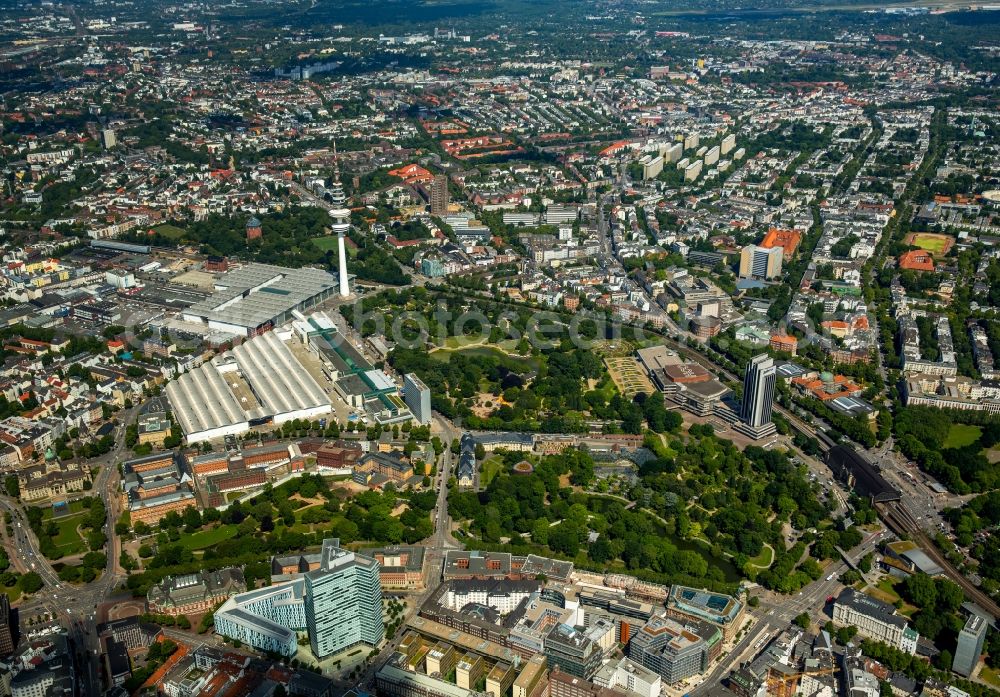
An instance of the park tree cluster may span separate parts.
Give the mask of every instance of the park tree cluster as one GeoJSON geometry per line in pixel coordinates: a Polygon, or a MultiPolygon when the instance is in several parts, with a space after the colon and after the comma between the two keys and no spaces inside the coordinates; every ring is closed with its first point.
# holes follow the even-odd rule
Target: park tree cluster
{"type": "Polygon", "coordinates": [[[487,549],[504,549],[517,553],[533,553],[571,559],[581,567],[600,570],[619,569],[656,582],[697,584],[723,588],[736,571],[753,578],[766,587],[781,592],[793,592],[822,575],[820,562],[835,555],[837,545],[849,550],[861,541],[861,533],[853,526],[839,532],[830,526],[820,535],[803,532],[829,520],[830,504],[820,500],[819,488],[808,480],[802,467],[780,451],[751,447],[742,452],[730,442],[716,437],[711,426],[693,425],[686,439],[676,437],[665,446],[655,434],[646,438],[654,454],[639,466],[639,479],[626,495],[636,506],[627,509],[624,502],[592,491],[594,463],[587,451],[572,449],[539,459],[531,475],[512,475],[511,468],[523,455],[503,452],[504,467],[483,492],[460,491],[453,483],[449,496],[449,511],[471,534],[469,543],[487,549]],[[804,533],[793,549],[785,551],[783,527],[787,523],[804,533]]]}
{"type": "Polygon", "coordinates": [[[352,497],[341,489],[332,489],[326,479],[317,475],[304,475],[275,487],[267,486],[260,495],[247,502],[234,501],[224,512],[209,508],[201,512],[190,506],[182,512],[171,512],[159,521],[156,531],[140,521],[132,529],[143,541],[137,552],[145,565],[143,572],[130,574],[127,586],[138,595],[144,595],[149,587],[168,575],[239,565],[243,566],[248,585],[270,577],[269,559],[273,555],[302,550],[321,544],[324,539],[335,536],[346,546],[359,542],[382,545],[418,542],[434,533],[430,513],[437,501],[434,491],[410,492],[395,491],[390,485],[384,492],[368,491],[352,497]],[[206,546],[192,544],[197,535],[205,535],[206,546]],[[195,548],[202,550],[200,556],[195,556],[195,548]]]}

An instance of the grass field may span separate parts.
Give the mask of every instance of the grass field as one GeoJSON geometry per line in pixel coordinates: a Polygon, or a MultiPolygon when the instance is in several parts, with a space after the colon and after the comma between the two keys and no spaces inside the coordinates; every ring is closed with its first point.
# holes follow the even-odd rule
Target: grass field
{"type": "Polygon", "coordinates": [[[502,470],[503,464],[502,459],[493,457],[487,459],[482,463],[481,484],[484,487],[488,485],[502,470]]]}
{"type": "Polygon", "coordinates": [[[327,236],[323,236],[311,238],[312,243],[322,251],[336,251],[338,247],[337,236],[333,235],[329,235],[327,236]]]}
{"type": "Polygon", "coordinates": [[[487,335],[477,336],[454,336],[446,337],[445,342],[445,348],[452,349],[462,348],[483,343],[488,337],[488,332],[487,335]]]}
{"type": "Polygon", "coordinates": [[[617,393],[617,388],[609,373],[605,373],[599,381],[594,381],[592,389],[602,393],[606,400],[610,401],[613,396],[617,393]]]}
{"type": "Polygon", "coordinates": [[[981,435],[982,431],[980,427],[975,425],[961,424],[952,424],[947,437],[944,443],[944,448],[961,448],[975,443],[981,435]]]}
{"type": "Polygon", "coordinates": [[[429,354],[433,359],[443,362],[449,362],[453,354],[460,351],[470,355],[479,355],[495,357],[501,359],[510,369],[520,371],[537,369],[539,364],[538,359],[532,358],[523,358],[509,355],[497,347],[486,345],[474,345],[469,347],[457,349],[440,349],[433,351],[429,354]]]}
{"type": "Polygon", "coordinates": [[[2,587],[2,592],[6,593],[8,597],[8,602],[13,603],[18,600],[21,596],[21,592],[16,584],[9,587],[2,587]]]}
{"type": "MultiPolygon", "coordinates": [[[[312,238],[311,242],[323,252],[332,251],[337,253],[338,245],[338,239],[336,235],[326,235],[312,238]]],[[[348,244],[346,246],[346,252],[348,259],[352,259],[357,256],[358,249],[348,244]]]]}
{"type": "Polygon", "coordinates": [[[180,239],[184,234],[184,230],[176,226],[169,224],[164,224],[151,228],[156,232],[170,239],[175,240],[180,239]]]}
{"type": "Polygon", "coordinates": [[[877,589],[882,593],[882,598],[885,602],[894,603],[901,598],[895,589],[894,584],[887,578],[883,578],[878,582],[877,589]]]}
{"type": "Polygon", "coordinates": [[[955,239],[951,236],[928,233],[915,232],[907,236],[907,243],[913,246],[919,247],[937,256],[944,255],[950,250],[954,243],[955,239]]]}
{"type": "Polygon", "coordinates": [[[85,517],[83,514],[74,514],[55,519],[55,522],[59,529],[59,533],[53,539],[54,544],[58,547],[64,556],[69,556],[85,552],[87,548],[85,542],[77,531],[77,527],[82,524],[85,517]]]}
{"type": "MultiPolygon", "coordinates": [[[[68,509],[68,514],[70,515],[79,513],[85,510],[85,508],[81,500],[69,502],[68,509]]],[[[47,521],[53,518],[53,509],[51,505],[43,507],[42,520],[47,521]]]]}
{"type": "Polygon", "coordinates": [[[237,525],[223,525],[219,527],[194,533],[190,535],[184,535],[181,539],[181,544],[186,548],[193,551],[207,548],[233,537],[237,534],[237,525]]]}
{"type": "MultiPolygon", "coordinates": [[[[890,604],[894,604],[902,599],[894,586],[899,582],[886,577],[880,580],[876,587],[867,587],[864,592],[877,599],[890,604]]],[[[914,606],[905,602],[899,609],[899,613],[908,617],[913,615],[918,609],[914,606]]]]}
{"type": "Polygon", "coordinates": [[[773,562],[773,551],[771,547],[765,545],[760,554],[750,559],[749,562],[756,567],[762,569],[769,568],[773,562]]]}
{"type": "Polygon", "coordinates": [[[979,674],[980,679],[996,688],[1000,688],[1000,673],[996,670],[984,664],[979,674]]]}
{"type": "Polygon", "coordinates": [[[59,532],[52,541],[58,547],[63,556],[70,556],[88,551],[85,541],[76,530],[82,524],[86,516],[86,510],[82,502],[78,500],[69,503],[68,508],[69,514],[54,517],[52,506],[45,506],[42,510],[43,525],[47,525],[50,521],[55,523],[59,528],[59,532]]]}

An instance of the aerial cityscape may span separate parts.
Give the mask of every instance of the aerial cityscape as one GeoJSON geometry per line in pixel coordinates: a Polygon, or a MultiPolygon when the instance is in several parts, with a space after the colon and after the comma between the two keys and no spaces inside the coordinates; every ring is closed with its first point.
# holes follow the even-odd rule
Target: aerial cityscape
{"type": "Polygon", "coordinates": [[[945,0],[238,0],[4,0],[0,9],[0,697],[798,697],[1000,697],[1000,301],[1000,5],[945,0]]]}

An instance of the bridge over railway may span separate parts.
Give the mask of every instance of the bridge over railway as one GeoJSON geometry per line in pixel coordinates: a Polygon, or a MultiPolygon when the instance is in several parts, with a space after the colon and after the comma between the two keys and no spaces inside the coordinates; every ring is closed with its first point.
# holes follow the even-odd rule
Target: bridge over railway
{"type": "MultiPolygon", "coordinates": [[[[846,482],[860,494],[870,499],[883,523],[896,534],[910,539],[943,569],[945,575],[962,588],[967,598],[1000,620],[1000,606],[956,569],[944,556],[907,509],[900,492],[883,477],[879,469],[855,448],[837,443],[823,431],[806,422],[790,410],[774,403],[774,411],[781,414],[795,430],[807,437],[816,439],[825,461],[837,477],[846,482]]],[[[679,335],[671,335],[664,331],[650,331],[680,355],[703,366],[708,370],[736,382],[741,382],[742,378],[711,360],[708,356],[694,350],[679,340],[679,335]]]]}
{"type": "Polygon", "coordinates": [[[1000,618],[1000,605],[953,566],[906,507],[900,491],[891,485],[874,465],[861,453],[849,446],[837,445],[824,433],[813,429],[796,418],[791,425],[805,435],[816,437],[825,455],[825,460],[839,479],[850,482],[852,487],[872,501],[881,521],[898,536],[910,539],[936,563],[943,569],[944,575],[961,587],[967,598],[996,618],[1000,618]]]}
{"type": "Polygon", "coordinates": [[[900,491],[891,485],[865,456],[853,448],[843,445],[836,445],[826,449],[826,461],[838,478],[851,484],[859,494],[866,496],[871,500],[882,522],[898,536],[910,539],[940,567],[945,575],[961,587],[967,598],[995,617],[1000,617],[1000,606],[952,565],[907,508],[900,491]]]}
{"type": "Polygon", "coordinates": [[[886,526],[898,535],[908,537],[913,542],[944,570],[944,574],[962,588],[967,598],[995,617],[1000,617],[1000,606],[990,597],[954,567],[943,554],[900,501],[892,501],[883,503],[876,503],[875,507],[886,526]]]}

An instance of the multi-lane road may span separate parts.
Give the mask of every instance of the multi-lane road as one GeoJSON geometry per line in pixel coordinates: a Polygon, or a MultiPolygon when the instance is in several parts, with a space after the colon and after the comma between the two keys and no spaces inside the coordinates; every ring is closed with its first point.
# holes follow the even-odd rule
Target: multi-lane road
{"type": "MultiPolygon", "coordinates": [[[[844,586],[837,579],[848,567],[844,561],[838,561],[825,568],[825,576],[806,586],[795,595],[783,596],[763,593],[760,608],[753,611],[754,624],[732,648],[689,693],[700,697],[719,685],[726,676],[756,654],[773,638],[788,627],[797,616],[803,613],[809,614],[814,623],[822,625],[830,618],[823,613],[827,610],[827,598],[838,595],[844,586]]],[[[860,545],[851,551],[851,556],[856,559],[875,551],[882,538],[882,534],[871,534],[860,545]]]]}
{"type": "MultiPolygon", "coordinates": [[[[407,595],[407,605],[401,626],[414,616],[436,587],[442,577],[445,553],[450,549],[460,549],[464,546],[451,535],[451,521],[448,512],[448,482],[454,462],[454,456],[448,446],[453,439],[460,437],[462,432],[445,418],[435,414],[434,424],[445,446],[435,483],[438,489],[437,503],[432,513],[434,521],[434,533],[425,544],[425,574],[426,588],[418,594],[407,595]]],[[[403,632],[397,632],[396,636],[388,640],[373,660],[369,661],[363,673],[351,686],[369,689],[373,682],[375,673],[391,656],[398,646],[403,632]]]]}
{"type": "Polygon", "coordinates": [[[60,583],[58,577],[48,562],[40,552],[37,539],[29,527],[23,510],[16,501],[6,496],[0,496],[0,508],[11,517],[11,523],[12,535],[10,541],[13,548],[8,552],[13,552],[10,557],[19,559],[26,570],[38,573],[47,586],[56,586],[60,583]]]}
{"type": "Polygon", "coordinates": [[[83,695],[100,694],[101,688],[97,657],[99,647],[94,624],[96,603],[106,595],[114,580],[107,574],[93,583],[80,589],[61,582],[57,574],[39,550],[37,538],[28,526],[27,521],[19,504],[4,496],[0,500],[0,508],[11,515],[15,553],[25,560],[32,571],[37,572],[45,584],[41,590],[19,605],[20,616],[25,619],[35,615],[47,613],[66,627],[74,650],[74,658],[83,695]]]}
{"type": "Polygon", "coordinates": [[[116,446],[108,453],[89,462],[91,468],[100,467],[91,490],[80,495],[100,495],[108,510],[105,524],[107,564],[104,573],[95,581],[81,587],[63,583],[52,565],[41,552],[37,537],[29,526],[20,502],[5,496],[0,496],[0,509],[11,516],[12,535],[8,541],[10,557],[21,559],[23,569],[38,573],[45,585],[41,590],[19,603],[18,608],[21,618],[25,620],[36,615],[49,614],[66,628],[73,647],[81,695],[101,694],[101,683],[99,675],[99,641],[96,630],[96,610],[124,577],[118,565],[119,545],[113,529],[119,513],[119,473],[117,465],[125,449],[123,433],[124,425],[130,423],[143,406],[138,405],[120,413],[115,438],[116,446]]]}
{"type": "MultiPolygon", "coordinates": [[[[37,541],[16,501],[0,495],[0,508],[9,513],[12,519],[11,556],[22,560],[42,577],[46,587],[21,604],[22,617],[49,611],[67,626],[77,651],[84,694],[98,694],[100,685],[96,658],[99,647],[95,625],[95,609],[106,600],[121,578],[117,564],[119,549],[113,526],[119,514],[118,471],[116,466],[124,448],[124,439],[118,436],[116,449],[96,461],[102,467],[94,482],[93,492],[104,497],[107,507],[108,567],[100,579],[81,588],[61,583],[56,572],[40,552],[37,541]]],[[[704,694],[764,643],[783,629],[800,613],[806,612],[821,623],[826,598],[837,593],[841,586],[835,579],[845,567],[842,561],[826,569],[831,574],[809,585],[798,594],[789,598],[762,598],[762,606],[755,612],[756,622],[700,684],[691,690],[692,694],[704,694]]],[[[409,596],[404,620],[412,617],[436,586],[441,576],[445,551],[463,547],[452,535],[447,499],[447,486],[453,464],[451,449],[446,446],[435,482],[439,494],[433,514],[434,531],[426,546],[428,583],[426,592],[409,596]]],[[[933,526],[938,523],[938,508],[945,502],[955,505],[951,498],[936,494],[922,483],[905,476],[905,462],[901,464],[889,446],[867,453],[874,461],[883,463],[885,472],[904,493],[903,506],[919,513],[911,517],[933,526]]],[[[387,643],[353,684],[370,687],[376,670],[396,648],[398,637],[387,643]]],[[[435,416],[435,430],[448,446],[462,431],[445,419],[435,416]]],[[[733,379],[738,378],[687,347],[675,342],[678,351],[733,379]]],[[[812,427],[781,409],[796,428],[810,435],[819,435],[812,427]]],[[[870,537],[852,554],[858,557],[872,550],[879,540],[870,537]]],[[[129,423],[140,406],[123,414],[123,423],[129,423]]],[[[183,633],[176,638],[189,641],[193,638],[183,633]]]]}

